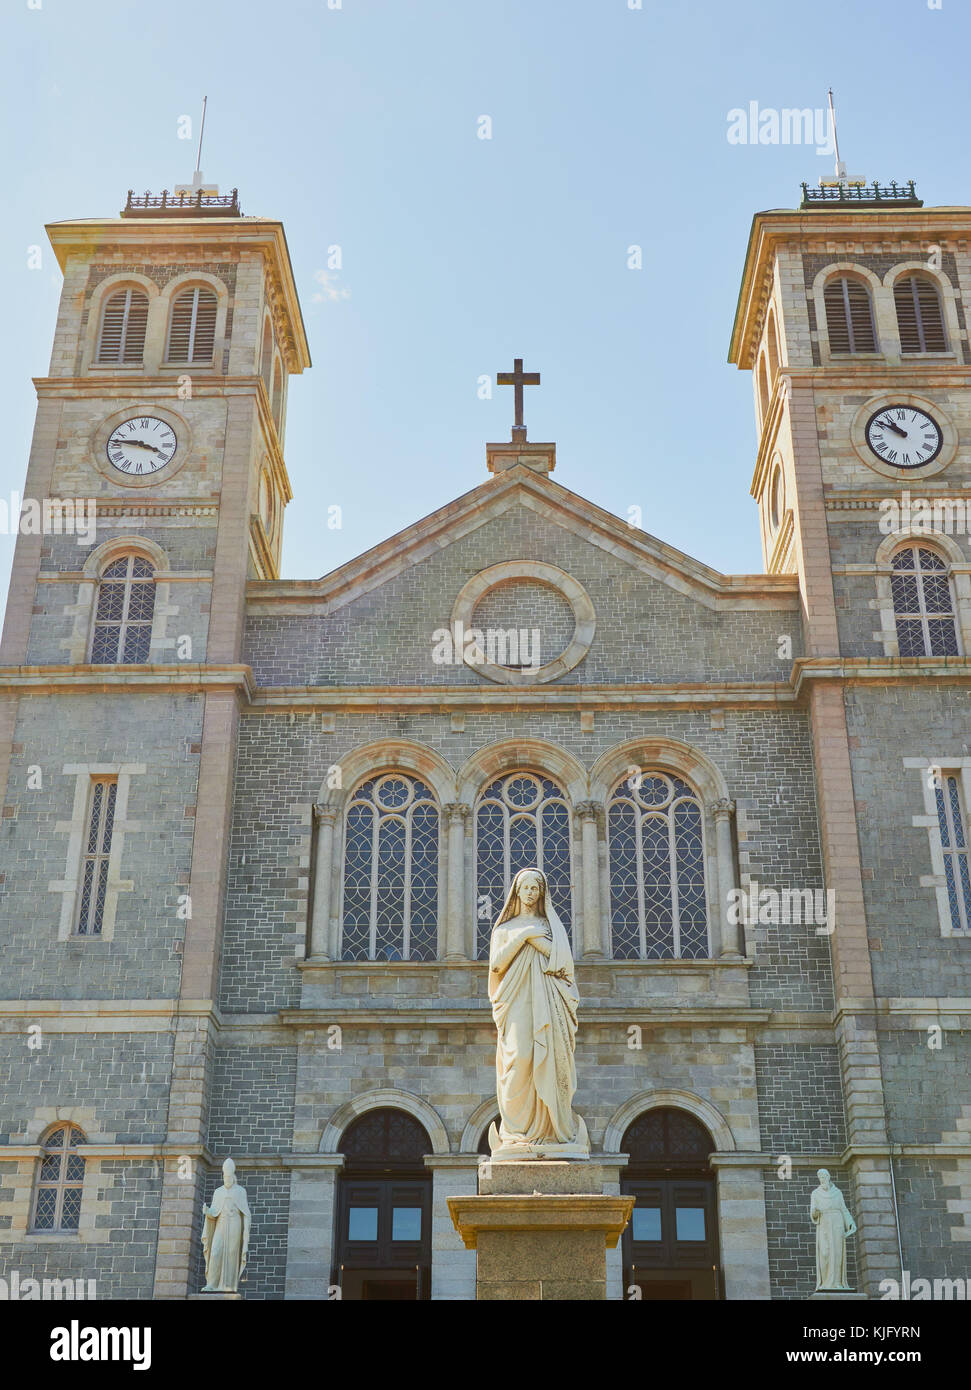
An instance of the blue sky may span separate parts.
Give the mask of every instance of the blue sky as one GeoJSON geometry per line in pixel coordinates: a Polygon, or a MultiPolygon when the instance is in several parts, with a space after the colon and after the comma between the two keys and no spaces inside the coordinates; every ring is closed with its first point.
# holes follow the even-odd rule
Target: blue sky
{"type": "MultiPolygon", "coordinates": [[[[796,203],[800,184],[832,169],[810,146],[729,144],[727,112],[756,100],[761,108],[824,107],[829,84],[836,90],[841,151],[851,170],[882,181],[914,177],[927,205],[968,202],[967,63],[971,25],[964,0],[821,0],[800,4],[602,0],[347,0],[231,1],[39,0],[6,0],[3,17],[6,218],[0,272],[7,311],[0,374],[4,423],[0,499],[22,487],[36,403],[30,377],[46,374],[60,278],[42,228],[45,221],[118,214],[128,188],[160,190],[191,178],[196,142],[178,139],[179,120],[209,98],[203,170],[225,190],[237,185],[244,213],[281,217],[286,227],[315,367],[291,382],[286,457],[296,499],[286,513],[283,576],[317,577],[486,479],[485,441],[507,438],[513,407],[508,387],[479,400],[478,382],[522,357],[544,382],[525,393],[530,438],[557,441],[556,481],[620,515],[641,506],[644,529],[727,573],[762,568],[755,508],[748,494],[756,446],[750,379],[725,361],[752,212],[796,203]],[[344,269],[324,287],[316,277],[337,243],[344,269]],[[28,246],[43,245],[43,268],[28,270],[28,246]],[[342,507],[343,529],[326,529],[327,507],[342,507]],[[643,247],[643,269],[627,269],[628,246],[643,247]],[[492,119],[492,139],[477,138],[482,115],[492,119]]],[[[0,589],[5,594],[14,538],[0,534],[0,589]]]]}

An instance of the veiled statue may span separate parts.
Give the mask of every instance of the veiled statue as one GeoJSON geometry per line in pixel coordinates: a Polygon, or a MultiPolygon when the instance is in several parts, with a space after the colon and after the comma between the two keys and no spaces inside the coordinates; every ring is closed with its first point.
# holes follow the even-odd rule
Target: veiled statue
{"type": "Polygon", "coordinates": [[[573,1113],[572,1104],[576,1089],[575,1042],[579,999],[569,938],[551,900],[545,875],[533,866],[517,872],[491,934],[488,991],[498,1035],[496,1056],[497,1092],[501,1126],[490,1126],[489,1141],[493,1159],[524,1159],[546,1157],[589,1157],[589,1142],[584,1121],[573,1113]]]}
{"type": "Polygon", "coordinates": [[[245,1190],[235,1180],[235,1164],[230,1157],[222,1164],[223,1184],[215,1192],[211,1205],[203,1204],[203,1226],[202,1239],[205,1262],[206,1282],[203,1292],[236,1292],[246,1263],[251,1225],[251,1215],[245,1190]]]}
{"type": "Polygon", "coordinates": [[[820,1169],[817,1173],[820,1185],[812,1192],[810,1214],[816,1226],[816,1290],[847,1290],[846,1265],[846,1237],[854,1234],[857,1228],[845,1205],[842,1193],[832,1182],[828,1170],[820,1169]]]}

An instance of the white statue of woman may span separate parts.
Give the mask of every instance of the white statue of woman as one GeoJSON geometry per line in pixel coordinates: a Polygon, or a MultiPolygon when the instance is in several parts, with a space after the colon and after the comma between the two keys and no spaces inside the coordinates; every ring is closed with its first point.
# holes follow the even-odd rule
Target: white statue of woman
{"type": "Polygon", "coordinates": [[[579,1000],[569,939],[550,899],[546,878],[535,866],[517,872],[491,935],[488,990],[498,1034],[496,1059],[497,1095],[501,1124],[490,1126],[489,1141],[493,1159],[589,1156],[589,1144],[585,1124],[571,1109],[577,1083],[574,1053],[579,1000]]]}
{"type": "Polygon", "coordinates": [[[857,1228],[845,1205],[841,1191],[832,1183],[828,1170],[820,1169],[817,1173],[820,1185],[812,1192],[810,1214],[816,1226],[816,1290],[847,1290],[846,1271],[846,1237],[855,1233],[857,1228]]]}
{"type": "Polygon", "coordinates": [[[203,1205],[204,1218],[202,1239],[205,1262],[206,1284],[203,1292],[236,1292],[246,1263],[251,1224],[251,1215],[245,1191],[235,1180],[235,1164],[230,1157],[222,1164],[223,1184],[215,1192],[211,1206],[203,1205]]]}

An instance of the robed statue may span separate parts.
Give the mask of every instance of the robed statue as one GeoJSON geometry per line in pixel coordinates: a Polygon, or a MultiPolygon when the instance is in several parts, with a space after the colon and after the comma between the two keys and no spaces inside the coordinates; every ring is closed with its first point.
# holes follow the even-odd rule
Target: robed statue
{"type": "Polygon", "coordinates": [[[211,1205],[203,1204],[203,1225],[202,1240],[205,1262],[206,1283],[203,1292],[236,1292],[246,1264],[251,1224],[251,1215],[245,1190],[235,1180],[235,1164],[230,1157],[222,1164],[223,1184],[215,1192],[211,1205]]]}
{"type": "Polygon", "coordinates": [[[845,1205],[842,1193],[832,1182],[828,1170],[820,1169],[817,1173],[820,1185],[812,1192],[810,1214],[816,1226],[816,1290],[847,1290],[846,1263],[846,1237],[854,1234],[857,1228],[845,1205]]]}
{"type": "Polygon", "coordinates": [[[551,900],[545,875],[536,867],[519,870],[491,933],[488,991],[498,1035],[496,1057],[497,1095],[501,1126],[490,1126],[489,1141],[493,1159],[524,1159],[544,1157],[589,1157],[589,1143],[584,1121],[571,1110],[577,1084],[574,1052],[579,1000],[569,939],[551,900]]]}

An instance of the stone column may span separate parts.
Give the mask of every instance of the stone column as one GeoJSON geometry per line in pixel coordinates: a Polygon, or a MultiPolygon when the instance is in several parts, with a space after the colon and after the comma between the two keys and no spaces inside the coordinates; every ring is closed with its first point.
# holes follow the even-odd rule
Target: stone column
{"type": "Polygon", "coordinates": [[[713,931],[712,956],[733,957],[740,954],[740,925],[729,920],[729,892],[736,887],[731,825],[735,809],[734,800],[722,799],[715,803],[713,809],[715,821],[719,900],[717,913],[712,913],[712,927],[713,931]]]}
{"type": "Polygon", "coordinates": [[[328,1300],[332,1274],[337,1174],[344,1163],[344,1156],[339,1154],[320,1154],[306,1157],[306,1166],[296,1167],[291,1175],[289,1231],[288,1230],[285,1299],[328,1300]]]}
{"type": "Polygon", "coordinates": [[[449,803],[444,807],[447,830],[447,876],[445,960],[468,959],[467,926],[465,919],[465,867],[464,863],[466,824],[471,814],[471,808],[463,803],[449,803]]]}
{"type": "Polygon", "coordinates": [[[604,955],[600,914],[600,891],[598,827],[600,812],[599,804],[590,800],[577,804],[576,813],[581,823],[582,845],[583,924],[581,958],[603,959],[604,955]]]}
{"type": "Polygon", "coordinates": [[[717,1171],[717,1194],[720,1254],[725,1283],[724,1295],[727,1300],[766,1300],[771,1298],[764,1189],[762,1167],[739,1164],[735,1154],[712,1154],[710,1161],[717,1171]]]}
{"type": "Polygon", "coordinates": [[[332,959],[330,937],[330,915],[334,831],[338,814],[337,808],[328,806],[314,806],[314,818],[317,824],[317,840],[312,920],[310,936],[310,958],[332,959]]]}
{"type": "Polygon", "coordinates": [[[479,1154],[427,1155],[424,1160],[426,1167],[433,1171],[432,1202],[432,1235],[431,1300],[474,1300],[476,1295],[476,1255],[466,1248],[453,1223],[448,1205],[449,1198],[476,1194],[480,1158],[479,1154]]]}

